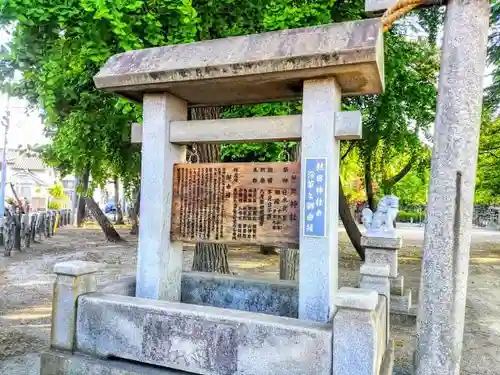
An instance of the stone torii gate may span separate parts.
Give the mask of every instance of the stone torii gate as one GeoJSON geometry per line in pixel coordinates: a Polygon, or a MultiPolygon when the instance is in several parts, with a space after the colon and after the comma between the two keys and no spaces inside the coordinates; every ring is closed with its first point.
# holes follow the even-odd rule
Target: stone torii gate
{"type": "Polygon", "coordinates": [[[341,96],[381,93],[383,89],[383,40],[380,20],[374,19],[132,51],[113,56],[94,79],[97,86],[143,103],[141,213],[136,281],[123,280],[96,293],[95,274],[98,264],[78,261],[56,265],[51,342],[52,351],[42,356],[41,375],[104,375],[172,374],[174,369],[202,375],[390,375],[393,364],[393,348],[388,336],[388,298],[372,289],[338,288],[338,193],[340,140],[361,138],[361,115],[357,112],[341,112],[341,96]],[[300,284],[279,281],[271,282],[195,272],[182,272],[182,243],[199,241],[235,244],[300,245],[300,284]],[[186,164],[186,145],[207,142],[267,142],[279,140],[301,140],[301,163],[254,163],[186,164]],[[302,98],[303,114],[296,116],[196,121],[187,121],[188,106],[218,106],[302,98]]]}
{"type": "MultiPolygon", "coordinates": [[[[300,239],[300,271],[302,276],[300,282],[300,317],[327,322],[334,312],[333,300],[337,287],[337,255],[339,139],[359,139],[361,135],[361,116],[359,112],[340,112],[340,96],[376,93],[383,89],[381,34],[378,20],[363,22],[351,22],[321,27],[230,38],[178,46],[170,46],[121,54],[113,57],[95,78],[96,85],[133,99],[142,99],[144,107],[144,122],[142,128],[133,130],[134,141],[142,141],[141,219],[137,279],[137,296],[174,301],[180,300],[180,287],[182,242],[170,240],[170,217],[172,212],[173,164],[185,161],[185,145],[196,143],[225,142],[269,142],[279,140],[301,140],[301,166],[318,158],[324,160],[328,182],[325,194],[326,206],[324,228],[320,236],[309,236],[301,230],[300,239]],[[303,97],[303,115],[269,118],[187,121],[187,105],[227,105],[291,99],[303,97]]],[[[306,201],[301,199],[301,222],[306,229],[306,201]]],[[[306,168],[302,169],[302,181],[306,181],[306,168]]]]}
{"type": "MultiPolygon", "coordinates": [[[[445,1],[421,0],[419,6],[446,4],[446,14],[444,26],[439,81],[439,87],[427,212],[423,251],[420,296],[417,329],[417,342],[414,360],[415,375],[459,375],[464,328],[473,205],[483,92],[483,82],[485,71],[490,5],[488,0],[451,0],[445,1]]],[[[383,12],[397,5],[397,0],[365,0],[365,9],[375,14],[383,12]]]]}

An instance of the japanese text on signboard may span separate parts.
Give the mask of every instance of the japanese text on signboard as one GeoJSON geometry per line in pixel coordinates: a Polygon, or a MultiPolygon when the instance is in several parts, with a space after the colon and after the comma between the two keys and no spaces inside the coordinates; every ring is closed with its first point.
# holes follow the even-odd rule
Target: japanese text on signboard
{"type": "Polygon", "coordinates": [[[304,235],[306,236],[325,237],[326,227],[325,208],[326,210],[326,158],[306,158],[305,163],[305,195],[303,199],[305,200],[305,208],[304,235]]]}

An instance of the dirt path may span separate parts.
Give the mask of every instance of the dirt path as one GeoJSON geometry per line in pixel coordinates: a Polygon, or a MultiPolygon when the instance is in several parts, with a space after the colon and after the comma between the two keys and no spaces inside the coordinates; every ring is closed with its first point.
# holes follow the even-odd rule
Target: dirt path
{"type": "MultiPolygon", "coordinates": [[[[38,353],[48,348],[50,332],[50,322],[53,276],[52,269],[54,264],[61,261],[77,259],[104,263],[107,267],[97,276],[100,283],[135,274],[136,254],[136,238],[121,232],[126,242],[118,244],[106,243],[97,229],[62,229],[56,236],[43,242],[24,252],[14,252],[10,258],[0,257],[0,375],[39,375],[38,353]]],[[[467,304],[467,321],[465,330],[462,374],[500,375],[500,242],[487,237],[473,240],[467,304]]],[[[229,262],[232,271],[242,276],[274,279],[278,278],[279,255],[268,256],[260,254],[256,248],[242,248],[230,250],[229,262]]],[[[419,283],[421,238],[410,234],[400,255],[400,273],[405,276],[406,286],[417,292],[419,283]]],[[[391,324],[397,349],[397,364],[404,368],[408,368],[413,350],[415,327],[413,323],[391,324]]],[[[340,284],[356,286],[360,265],[345,237],[345,233],[341,233],[340,284]]],[[[189,270],[193,253],[188,250],[185,254],[184,268],[189,270]]]]}

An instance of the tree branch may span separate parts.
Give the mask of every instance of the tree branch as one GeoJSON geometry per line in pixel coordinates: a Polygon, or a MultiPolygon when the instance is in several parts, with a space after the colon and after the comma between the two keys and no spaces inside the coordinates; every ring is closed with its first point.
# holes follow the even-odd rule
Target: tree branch
{"type": "Polygon", "coordinates": [[[361,233],[349,208],[348,204],[347,199],[343,190],[342,182],[339,177],[339,214],[344,225],[347,234],[352,244],[356,251],[359,255],[362,261],[366,260],[365,259],[365,251],[361,244],[361,233]]]}
{"type": "Polygon", "coordinates": [[[369,208],[373,211],[375,211],[374,193],[371,172],[371,155],[368,155],[365,159],[365,186],[367,197],[367,201],[369,208]]]}
{"type": "Polygon", "coordinates": [[[479,151],[479,154],[489,153],[495,150],[499,150],[500,148],[500,146],[498,146],[496,147],[486,148],[479,151]]]}
{"type": "Polygon", "coordinates": [[[351,142],[348,148],[344,154],[342,155],[340,160],[343,161],[354,147],[354,142],[351,142]]]}
{"type": "Polygon", "coordinates": [[[407,175],[411,169],[416,159],[415,157],[412,157],[406,165],[402,168],[400,172],[390,179],[384,181],[384,186],[388,187],[392,187],[394,185],[407,175]]]}

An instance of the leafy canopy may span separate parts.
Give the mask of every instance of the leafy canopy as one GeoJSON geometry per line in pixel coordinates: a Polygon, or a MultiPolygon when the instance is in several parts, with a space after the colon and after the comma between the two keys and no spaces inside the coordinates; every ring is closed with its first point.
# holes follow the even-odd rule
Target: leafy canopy
{"type": "MultiPolygon", "coordinates": [[[[52,135],[53,143],[44,152],[45,159],[64,173],[82,174],[89,169],[95,184],[102,184],[111,177],[120,176],[127,185],[137,184],[140,168],[140,150],[129,142],[130,124],[141,119],[140,106],[95,88],[91,79],[110,56],[128,50],[288,28],[307,26],[363,18],[362,0],[320,0],[313,2],[305,0],[131,0],[0,0],[0,24],[13,28],[11,44],[3,52],[0,74],[3,78],[12,77],[15,70],[22,71],[22,79],[12,87],[15,94],[42,108],[47,132],[52,135]]],[[[362,109],[365,139],[354,148],[344,145],[344,149],[358,149],[352,154],[362,163],[370,156],[374,172],[381,184],[390,177],[383,173],[390,161],[408,159],[423,152],[420,140],[434,115],[437,62],[436,51],[432,44],[425,41],[410,41],[404,36],[405,30],[401,29],[385,35],[385,68],[386,90],[384,94],[344,100],[344,109],[362,109]]],[[[225,160],[287,160],[295,142],[260,145],[230,145],[223,148],[222,155],[225,160]]],[[[223,117],[236,117],[300,113],[300,102],[229,107],[223,111],[223,117]]]]}

